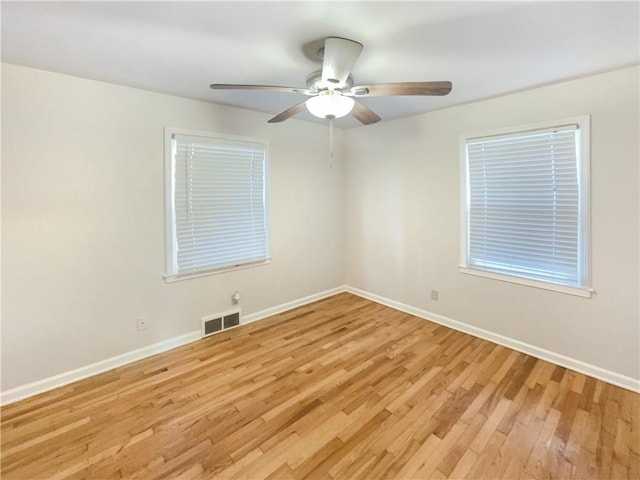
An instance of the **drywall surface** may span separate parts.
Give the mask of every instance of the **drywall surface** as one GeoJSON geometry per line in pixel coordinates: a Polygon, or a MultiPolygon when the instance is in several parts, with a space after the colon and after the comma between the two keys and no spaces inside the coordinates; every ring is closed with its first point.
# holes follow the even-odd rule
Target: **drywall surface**
{"type": "Polygon", "coordinates": [[[634,67],[367,127],[347,130],[345,141],[346,231],[346,285],[483,329],[635,379],[640,378],[639,249],[639,114],[639,69],[634,67]],[[591,255],[593,295],[590,299],[459,273],[461,234],[461,169],[459,135],[587,114],[591,115],[591,255]],[[430,299],[430,290],[439,291],[439,301],[430,299]]]}
{"type": "Polygon", "coordinates": [[[336,132],[335,160],[329,165],[327,127],[294,120],[278,125],[267,125],[267,115],[4,64],[2,71],[2,389],[4,391],[197,331],[200,317],[230,309],[230,294],[240,289],[244,316],[343,285],[343,284],[634,378],[640,378],[639,277],[639,68],[631,68],[386,123],[336,132]],[[537,122],[585,114],[592,115],[591,201],[593,298],[589,299],[462,274],[458,272],[461,218],[459,134],[537,122]],[[270,210],[272,263],[265,266],[167,284],[163,279],[164,257],[163,128],[167,126],[261,138],[270,141],[270,210]],[[147,314],[147,331],[136,332],[136,317],[147,314]],[[439,301],[430,300],[431,289],[439,290],[439,301]]]}
{"type": "Polygon", "coordinates": [[[342,131],[337,131],[334,164],[329,166],[329,127],[291,119],[283,124],[266,124],[270,115],[226,107],[6,64],[2,65],[2,387],[4,391],[200,329],[200,317],[230,310],[233,291],[240,291],[243,316],[342,285],[344,260],[342,131]],[[270,193],[270,231],[272,264],[167,284],[164,280],[164,130],[165,126],[265,139],[269,141],[270,193]],[[136,317],[146,315],[147,329],[141,332],[136,331],[136,317]]]}

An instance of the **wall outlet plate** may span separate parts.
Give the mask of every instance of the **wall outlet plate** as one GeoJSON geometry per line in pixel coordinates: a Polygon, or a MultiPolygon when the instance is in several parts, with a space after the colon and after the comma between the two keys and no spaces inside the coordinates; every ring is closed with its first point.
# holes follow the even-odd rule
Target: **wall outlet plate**
{"type": "Polygon", "coordinates": [[[141,331],[146,329],[147,327],[147,316],[141,316],[137,318],[137,331],[141,331]]]}

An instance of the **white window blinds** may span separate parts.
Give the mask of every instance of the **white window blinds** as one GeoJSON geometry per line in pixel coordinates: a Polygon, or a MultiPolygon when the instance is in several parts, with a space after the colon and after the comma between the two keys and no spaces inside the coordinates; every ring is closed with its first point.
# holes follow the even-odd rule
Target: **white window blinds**
{"type": "Polygon", "coordinates": [[[170,234],[167,267],[169,276],[197,273],[208,270],[222,270],[267,260],[269,256],[267,182],[267,147],[265,143],[232,139],[170,133],[171,163],[170,234]]]}
{"type": "Polygon", "coordinates": [[[553,128],[466,140],[467,212],[466,267],[573,287],[585,287],[587,282],[583,190],[580,132],[577,124],[553,128]]]}

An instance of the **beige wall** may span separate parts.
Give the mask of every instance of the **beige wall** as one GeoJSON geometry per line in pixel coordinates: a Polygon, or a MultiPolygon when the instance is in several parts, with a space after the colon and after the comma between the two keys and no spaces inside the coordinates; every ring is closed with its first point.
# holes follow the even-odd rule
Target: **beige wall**
{"type": "Polygon", "coordinates": [[[230,309],[232,292],[240,290],[244,315],[343,285],[343,170],[341,158],[342,132],[336,132],[336,155],[333,168],[329,168],[329,131],[325,125],[292,120],[280,125],[267,125],[269,115],[225,107],[5,64],[2,72],[2,391],[200,329],[200,317],[230,309]],[[167,126],[262,138],[270,141],[270,211],[272,264],[265,266],[168,284],[163,281],[164,255],[163,128],[167,126]],[[147,331],[136,332],[136,316],[149,315],[147,331]]]}
{"type": "Polygon", "coordinates": [[[346,283],[353,287],[495,333],[635,379],[640,378],[639,285],[639,114],[639,71],[637,67],[617,71],[363,128],[348,130],[346,136],[346,283]],[[461,228],[459,134],[563,118],[583,114],[591,114],[591,171],[592,279],[596,294],[589,299],[458,273],[461,228]],[[430,300],[431,289],[439,291],[439,302],[430,300]]]}

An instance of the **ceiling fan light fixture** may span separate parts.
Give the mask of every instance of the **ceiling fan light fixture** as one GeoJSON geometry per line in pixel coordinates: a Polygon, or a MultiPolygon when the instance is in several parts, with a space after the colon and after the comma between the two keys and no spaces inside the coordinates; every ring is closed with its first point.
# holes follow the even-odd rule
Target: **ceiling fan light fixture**
{"type": "Polygon", "coordinates": [[[344,117],[352,111],[355,103],[353,99],[344,95],[340,92],[331,89],[322,91],[316,96],[310,98],[305,102],[306,106],[310,113],[319,118],[328,119],[344,117]]]}
{"type": "Polygon", "coordinates": [[[352,112],[355,119],[365,126],[379,122],[382,118],[365,105],[351,97],[422,96],[446,95],[453,89],[450,81],[422,82],[401,82],[363,85],[355,86],[351,72],[363,48],[361,43],[341,37],[327,37],[322,48],[322,68],[309,74],[306,79],[306,88],[271,85],[223,84],[211,84],[210,88],[217,90],[225,90],[229,89],[269,91],[301,94],[311,97],[307,100],[300,102],[269,119],[267,123],[278,123],[286,120],[299,113],[306,107],[311,114],[322,119],[331,119],[343,117],[352,112]]]}

